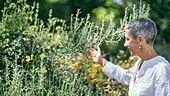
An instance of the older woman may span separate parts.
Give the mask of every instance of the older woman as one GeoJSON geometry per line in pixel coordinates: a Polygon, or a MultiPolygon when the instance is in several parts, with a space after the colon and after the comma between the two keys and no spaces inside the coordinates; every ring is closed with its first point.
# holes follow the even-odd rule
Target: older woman
{"type": "Polygon", "coordinates": [[[90,48],[91,52],[91,54],[93,57],[93,61],[100,64],[104,66],[103,71],[109,78],[113,78],[120,82],[124,84],[129,85],[129,96],[170,96],[170,65],[168,61],[163,57],[158,55],[155,51],[153,47],[154,40],[157,34],[157,30],[154,22],[151,20],[147,18],[141,18],[134,20],[127,24],[125,28],[125,36],[126,40],[124,44],[124,46],[128,48],[131,55],[132,56],[137,56],[141,58],[134,64],[134,66],[127,70],[122,68],[121,67],[110,62],[109,62],[103,58],[102,57],[101,52],[99,46],[97,51],[92,48],[90,48]]]}

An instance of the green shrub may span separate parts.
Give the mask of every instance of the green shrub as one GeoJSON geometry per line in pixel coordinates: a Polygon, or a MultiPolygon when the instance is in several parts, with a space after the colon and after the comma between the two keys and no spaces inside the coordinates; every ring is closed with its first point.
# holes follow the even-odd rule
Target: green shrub
{"type": "MultiPolygon", "coordinates": [[[[49,13],[48,23],[46,27],[43,21],[38,18],[39,6],[38,2],[31,5],[27,5],[26,0],[18,0],[14,3],[9,0],[6,1],[4,9],[2,11],[2,19],[0,22],[0,51],[1,49],[0,58],[1,65],[0,72],[0,95],[8,96],[19,95],[27,95],[31,96],[36,95],[52,95],[56,96],[65,95],[96,95],[103,94],[105,95],[110,93],[104,91],[104,89],[99,89],[94,82],[87,78],[85,80],[86,75],[85,73],[87,69],[92,68],[93,62],[89,63],[90,61],[86,57],[86,49],[91,47],[95,48],[104,42],[118,43],[120,39],[124,38],[124,33],[123,28],[129,20],[141,17],[147,17],[148,13],[149,7],[141,6],[138,11],[134,6],[134,15],[133,13],[129,19],[127,15],[127,11],[125,12],[125,16],[123,20],[121,20],[121,25],[119,29],[114,29],[114,23],[111,18],[108,26],[106,26],[105,22],[105,18],[103,15],[103,20],[100,25],[96,26],[94,22],[89,22],[90,15],[84,18],[79,18],[80,10],[78,10],[76,15],[71,15],[71,20],[70,25],[66,25],[65,21],[56,17],[52,17],[52,9],[49,13]]],[[[115,90],[115,95],[119,95],[119,91],[115,90]]],[[[125,92],[121,94],[126,94],[125,92]]]]}

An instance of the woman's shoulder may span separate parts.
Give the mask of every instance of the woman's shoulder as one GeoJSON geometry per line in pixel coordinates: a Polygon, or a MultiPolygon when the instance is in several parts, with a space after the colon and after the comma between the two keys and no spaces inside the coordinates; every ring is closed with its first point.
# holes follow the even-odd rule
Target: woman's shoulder
{"type": "Polygon", "coordinates": [[[157,71],[155,72],[159,74],[160,73],[170,74],[170,63],[162,56],[156,56],[158,57],[154,59],[154,64],[155,62],[154,67],[156,68],[153,68],[157,71]]]}
{"type": "Polygon", "coordinates": [[[166,66],[170,66],[169,62],[162,56],[158,56],[154,58],[154,62],[159,66],[163,66],[161,67],[166,66]]]}

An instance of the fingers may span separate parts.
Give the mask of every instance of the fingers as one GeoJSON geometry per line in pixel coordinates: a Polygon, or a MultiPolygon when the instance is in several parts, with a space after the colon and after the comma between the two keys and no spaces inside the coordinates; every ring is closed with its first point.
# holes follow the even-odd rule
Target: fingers
{"type": "Polygon", "coordinates": [[[98,58],[94,57],[92,59],[96,64],[98,62],[98,58]]]}
{"type": "Polygon", "coordinates": [[[101,51],[99,46],[98,45],[97,50],[93,49],[94,48],[87,49],[87,51],[92,53],[93,54],[101,54],[101,51]]]}
{"type": "Polygon", "coordinates": [[[101,56],[101,51],[99,46],[98,45],[97,50],[93,49],[94,48],[87,49],[87,52],[91,52],[89,54],[92,56],[98,56],[96,57],[101,56]]]}
{"type": "Polygon", "coordinates": [[[87,58],[92,58],[92,57],[94,54],[94,50],[95,49],[91,48],[86,50],[87,52],[87,58]]]}
{"type": "Polygon", "coordinates": [[[91,48],[86,50],[88,51],[86,52],[92,52],[96,50],[92,48],[91,48]]]}
{"type": "Polygon", "coordinates": [[[93,52],[97,52],[95,49],[91,48],[89,49],[93,52]]]}
{"type": "Polygon", "coordinates": [[[95,49],[91,48],[86,51],[91,52],[89,53],[93,56],[98,53],[97,52],[95,49]]]}
{"type": "Polygon", "coordinates": [[[98,57],[98,51],[92,48],[91,55],[96,57],[97,55],[98,57]]]}
{"type": "Polygon", "coordinates": [[[89,52],[87,57],[89,58],[93,58],[91,59],[96,63],[100,63],[98,64],[102,63],[100,62],[102,58],[101,54],[101,50],[99,46],[97,48],[97,50],[96,50],[92,48],[87,49],[88,53],[89,52]]]}
{"type": "Polygon", "coordinates": [[[101,56],[101,51],[99,46],[97,47],[98,51],[98,55],[99,53],[101,56]]]}

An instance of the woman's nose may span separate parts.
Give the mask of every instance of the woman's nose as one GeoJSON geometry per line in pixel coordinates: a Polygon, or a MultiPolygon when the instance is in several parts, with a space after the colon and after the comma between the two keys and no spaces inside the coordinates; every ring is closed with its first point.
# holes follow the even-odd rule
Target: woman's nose
{"type": "Polygon", "coordinates": [[[127,43],[125,41],[124,46],[125,47],[127,47],[127,43]]]}

